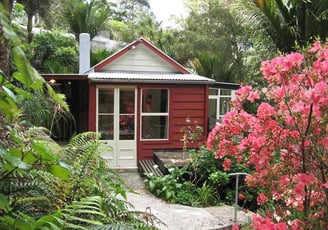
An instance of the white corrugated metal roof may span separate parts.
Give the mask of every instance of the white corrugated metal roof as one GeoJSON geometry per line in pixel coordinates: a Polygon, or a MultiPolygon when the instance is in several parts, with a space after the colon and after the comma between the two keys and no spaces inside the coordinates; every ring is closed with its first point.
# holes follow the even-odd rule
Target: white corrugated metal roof
{"type": "Polygon", "coordinates": [[[173,84],[171,83],[180,84],[214,84],[216,80],[194,74],[187,74],[165,73],[141,72],[132,72],[134,73],[128,72],[93,72],[88,74],[88,78],[92,81],[107,82],[118,82],[127,83],[125,82],[134,83],[162,83],[173,84]]]}

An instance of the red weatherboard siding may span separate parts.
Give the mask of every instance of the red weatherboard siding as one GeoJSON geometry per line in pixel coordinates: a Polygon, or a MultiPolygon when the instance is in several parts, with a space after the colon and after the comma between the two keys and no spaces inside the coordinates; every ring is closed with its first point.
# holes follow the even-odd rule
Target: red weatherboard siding
{"type": "MultiPolygon", "coordinates": [[[[153,150],[160,149],[182,149],[183,145],[182,139],[183,133],[180,132],[181,128],[185,127],[189,124],[186,123],[186,118],[189,118],[191,127],[194,128],[194,122],[197,121],[200,126],[207,130],[207,108],[206,110],[208,96],[207,91],[207,86],[203,85],[183,85],[179,86],[169,86],[170,94],[169,129],[169,140],[157,141],[138,141],[138,160],[147,159],[153,159],[153,150]]],[[[205,141],[205,136],[203,136],[201,141],[205,141]]]]}
{"type": "Polygon", "coordinates": [[[89,112],[88,127],[89,131],[96,131],[96,85],[95,85],[91,83],[89,85],[89,112]]]}

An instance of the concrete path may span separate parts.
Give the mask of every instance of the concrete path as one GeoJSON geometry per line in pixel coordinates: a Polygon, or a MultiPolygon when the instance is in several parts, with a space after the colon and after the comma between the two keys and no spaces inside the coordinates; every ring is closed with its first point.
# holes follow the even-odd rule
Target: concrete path
{"type": "MultiPolygon", "coordinates": [[[[198,208],[174,204],[170,204],[156,197],[147,191],[144,187],[143,180],[137,172],[131,173],[119,173],[130,187],[134,189],[137,193],[127,193],[127,201],[134,206],[134,210],[141,211],[154,215],[161,220],[165,224],[159,224],[153,219],[149,218],[149,222],[154,224],[161,229],[166,230],[207,230],[222,229],[233,224],[234,214],[234,208],[226,205],[204,208],[198,208]]],[[[242,211],[238,211],[237,220],[238,223],[247,223],[251,214],[252,213],[246,213],[242,211]]]]}

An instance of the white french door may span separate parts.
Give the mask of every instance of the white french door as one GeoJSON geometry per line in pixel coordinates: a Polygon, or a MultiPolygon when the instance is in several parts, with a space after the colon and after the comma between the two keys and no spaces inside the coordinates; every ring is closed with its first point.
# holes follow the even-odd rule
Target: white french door
{"type": "Polygon", "coordinates": [[[101,140],[105,143],[106,147],[102,154],[104,158],[109,160],[109,166],[115,168],[137,168],[136,153],[136,107],[137,91],[135,87],[118,87],[114,88],[106,87],[97,87],[97,132],[101,134],[101,140]]]}

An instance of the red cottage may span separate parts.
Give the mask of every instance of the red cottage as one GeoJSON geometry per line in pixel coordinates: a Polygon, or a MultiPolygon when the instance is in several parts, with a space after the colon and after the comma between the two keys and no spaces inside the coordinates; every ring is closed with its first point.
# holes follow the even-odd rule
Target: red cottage
{"type": "MultiPolygon", "coordinates": [[[[87,71],[81,70],[79,75],[43,75],[48,80],[53,79],[58,82],[64,80],[72,85],[81,84],[88,90],[88,105],[80,100],[81,90],[72,91],[72,105],[82,103],[82,107],[74,111],[80,126],[85,125],[88,116],[88,130],[102,133],[102,138],[109,150],[104,152],[104,156],[112,159],[110,165],[115,168],[137,168],[137,161],[153,158],[154,151],[160,149],[182,149],[183,145],[181,139],[183,134],[180,130],[187,125],[186,119],[189,119],[192,125],[195,121],[207,131],[208,126],[209,86],[216,82],[212,79],[206,78],[192,73],[144,39],[140,38],[125,47],[96,65],[89,69],[86,63],[82,67],[87,71]]],[[[89,62],[88,57],[81,53],[79,57],[89,62]]],[[[204,141],[207,133],[202,137],[204,141]]],[[[86,48],[86,53],[90,52],[86,48]]]]}

